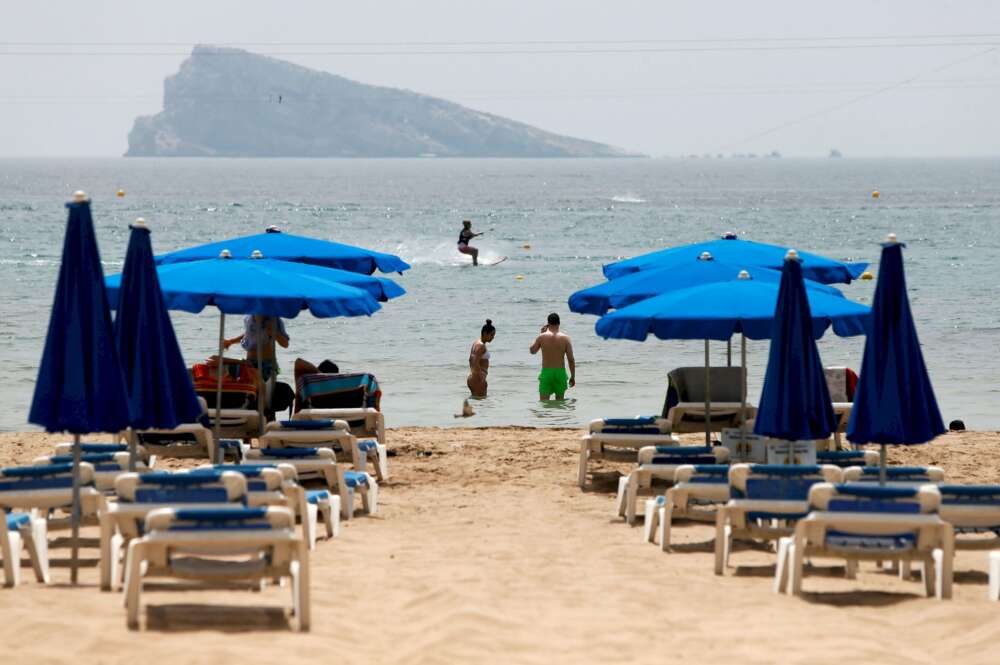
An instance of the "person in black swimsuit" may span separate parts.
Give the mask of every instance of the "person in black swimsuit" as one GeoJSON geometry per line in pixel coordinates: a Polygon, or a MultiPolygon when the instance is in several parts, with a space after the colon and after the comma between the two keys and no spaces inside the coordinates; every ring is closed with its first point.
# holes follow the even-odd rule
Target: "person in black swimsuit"
{"type": "Polygon", "coordinates": [[[482,235],[482,233],[474,233],[471,228],[471,220],[464,220],[462,229],[459,236],[458,243],[458,252],[472,256],[474,266],[478,266],[478,258],[479,250],[469,244],[472,238],[482,235]]]}

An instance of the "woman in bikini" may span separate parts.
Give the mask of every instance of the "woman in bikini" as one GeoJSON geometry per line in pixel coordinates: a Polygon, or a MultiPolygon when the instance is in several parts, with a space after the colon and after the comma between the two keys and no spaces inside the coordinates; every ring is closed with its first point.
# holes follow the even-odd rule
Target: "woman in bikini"
{"type": "Polygon", "coordinates": [[[474,233],[471,228],[471,220],[464,220],[462,229],[459,236],[457,248],[460,253],[466,254],[471,256],[473,261],[473,266],[478,266],[478,259],[479,249],[468,245],[472,238],[482,235],[482,233],[474,233]]]}
{"type": "Polygon", "coordinates": [[[469,374],[467,380],[467,385],[470,390],[472,397],[479,398],[486,397],[488,385],[487,378],[490,358],[490,354],[486,345],[494,340],[496,332],[491,320],[487,319],[481,330],[481,335],[472,345],[469,357],[469,374]]]}

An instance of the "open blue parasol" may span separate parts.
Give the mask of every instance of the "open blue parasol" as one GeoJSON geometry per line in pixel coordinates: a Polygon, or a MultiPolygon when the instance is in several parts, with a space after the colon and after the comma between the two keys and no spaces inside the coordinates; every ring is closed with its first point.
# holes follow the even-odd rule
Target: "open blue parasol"
{"type": "MultiPolygon", "coordinates": [[[[780,283],[781,271],[753,266],[751,262],[730,262],[717,260],[707,250],[694,258],[690,254],[679,252],[663,258],[657,267],[628,274],[576,292],[570,296],[568,305],[571,311],[579,313],[604,315],[611,309],[620,309],[649,298],[685,288],[716,282],[733,281],[742,269],[753,269],[754,279],[760,282],[780,283]]],[[[841,291],[834,287],[807,279],[806,286],[836,297],[843,297],[841,291]]]]}
{"type": "Polygon", "coordinates": [[[173,252],[157,257],[157,264],[165,264],[214,259],[224,250],[229,250],[234,257],[248,258],[255,249],[268,257],[277,260],[310,264],[371,275],[376,269],[384,273],[405,271],[411,266],[397,256],[330,241],[285,233],[272,226],[264,233],[205,244],[173,252]]]}
{"type": "Polygon", "coordinates": [[[785,261],[775,310],[768,363],[754,428],[754,434],[790,441],[826,439],[837,427],[823,367],[816,344],[813,319],[798,257],[791,249],[785,261]]]}
{"type": "Polygon", "coordinates": [[[126,428],[130,421],[129,402],[113,334],[108,302],[89,203],[85,193],[78,191],[70,204],[61,264],[44,347],[28,421],[42,426],[49,432],[71,432],[74,436],[73,459],[72,552],[71,580],[75,584],[77,579],[80,509],[80,435],[93,432],[118,432],[126,428]]]}
{"type": "Polygon", "coordinates": [[[865,347],[863,361],[847,431],[847,439],[856,444],[881,443],[880,468],[880,482],[885,483],[886,444],[908,445],[925,443],[946,431],[927,372],[908,299],[902,253],[903,245],[891,233],[883,245],[877,285],[873,302],[873,322],[865,347]]]}
{"type": "MultiPolygon", "coordinates": [[[[658,268],[662,262],[675,260],[676,255],[688,256],[693,259],[706,251],[720,261],[767,268],[781,271],[788,248],[747,240],[738,239],[734,234],[727,234],[721,239],[707,242],[690,244],[656,251],[606,265],[603,270],[607,279],[615,279],[631,273],[658,268]]],[[[861,275],[867,267],[867,263],[849,263],[837,261],[813,253],[801,252],[803,277],[826,284],[837,283],[849,283],[861,275]]]]}
{"type": "MultiPolygon", "coordinates": [[[[135,429],[172,428],[181,423],[195,422],[202,413],[190,376],[179,347],[160,288],[151,245],[150,230],[140,218],[132,227],[127,251],[116,295],[115,338],[131,406],[131,426],[135,429]]],[[[130,436],[130,470],[134,470],[135,440],[130,436]]]]}

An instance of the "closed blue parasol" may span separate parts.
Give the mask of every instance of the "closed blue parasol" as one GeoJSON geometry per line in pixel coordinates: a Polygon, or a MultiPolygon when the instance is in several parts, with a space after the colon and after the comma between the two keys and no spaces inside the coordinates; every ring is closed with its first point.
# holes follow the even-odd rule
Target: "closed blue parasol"
{"type": "MultiPolygon", "coordinates": [[[[195,422],[202,412],[175,335],[159,285],[152,251],[150,233],[143,220],[139,219],[132,228],[117,295],[114,330],[117,349],[125,379],[132,413],[131,426],[137,429],[172,428],[181,423],[195,422]]],[[[130,436],[130,468],[134,470],[134,439],[130,436]]]]}
{"type": "Polygon", "coordinates": [[[72,582],[76,584],[80,513],[79,469],[80,459],[80,434],[94,432],[119,432],[128,426],[130,418],[126,388],[114,341],[108,302],[89,203],[84,192],[77,192],[72,203],[67,204],[69,211],[61,264],[44,348],[28,421],[42,426],[49,432],[71,432],[74,436],[72,527],[73,531],[72,582]]]}
{"type": "Polygon", "coordinates": [[[234,257],[247,258],[257,249],[267,257],[277,260],[310,264],[371,275],[376,269],[384,273],[405,271],[411,266],[397,256],[330,241],[284,233],[273,226],[264,233],[205,244],[173,252],[157,257],[157,264],[168,264],[211,259],[217,258],[222,250],[229,250],[234,257]]]}
{"type": "MultiPolygon", "coordinates": [[[[718,260],[726,262],[781,270],[788,248],[746,240],[737,239],[734,234],[728,234],[721,239],[660,250],[606,265],[603,270],[607,279],[615,279],[631,273],[658,268],[662,262],[674,260],[676,255],[688,256],[693,259],[706,251],[718,260]]],[[[849,283],[861,275],[866,267],[867,263],[846,263],[809,253],[801,252],[803,277],[826,284],[837,283],[849,283]]]]}
{"type": "MultiPolygon", "coordinates": [[[[735,263],[717,260],[707,251],[694,258],[689,254],[679,252],[663,258],[657,267],[628,274],[576,292],[569,297],[569,310],[579,313],[603,315],[611,309],[620,309],[643,300],[677,290],[714,282],[733,281],[742,269],[753,268],[754,279],[760,282],[780,283],[781,273],[777,270],[756,267],[750,262],[735,263]]],[[[807,288],[814,289],[836,297],[843,297],[841,291],[834,287],[806,279],[807,288]]]]}
{"type": "Polygon", "coordinates": [[[822,364],[815,341],[815,327],[798,257],[792,250],[788,253],[782,275],[775,311],[768,363],[753,433],[789,441],[827,439],[836,428],[836,422],[822,364]]]}
{"type": "MultiPolygon", "coordinates": [[[[679,290],[645,300],[610,313],[597,320],[596,331],[602,337],[643,341],[650,333],[661,339],[704,339],[727,340],[739,332],[751,339],[769,339],[771,335],[780,286],[776,282],[756,280],[757,270],[742,271],[737,280],[716,282],[679,290]]],[[[864,335],[870,315],[870,308],[844,298],[827,294],[818,290],[806,289],[811,311],[812,333],[818,339],[830,326],[838,336],[864,335]]]]}
{"type": "Polygon", "coordinates": [[[872,327],[866,342],[861,372],[847,431],[848,440],[856,444],[881,443],[880,482],[885,480],[885,444],[919,444],[927,442],[943,433],[945,429],[925,365],[908,300],[902,254],[903,245],[891,234],[883,246],[877,286],[874,297],[872,327]]]}

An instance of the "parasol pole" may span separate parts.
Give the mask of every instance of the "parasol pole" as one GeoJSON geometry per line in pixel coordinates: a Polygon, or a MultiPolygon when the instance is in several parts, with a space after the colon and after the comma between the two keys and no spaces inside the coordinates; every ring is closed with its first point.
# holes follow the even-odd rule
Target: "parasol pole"
{"type": "Polygon", "coordinates": [[[747,425],[746,420],[747,396],[747,363],[746,340],[745,334],[741,332],[741,364],[742,368],[741,377],[741,402],[740,415],[741,445],[744,455],[747,451],[746,446],[747,425]]]}
{"type": "Polygon", "coordinates": [[[262,365],[262,358],[263,348],[262,344],[263,328],[263,316],[255,316],[256,339],[255,344],[255,349],[257,361],[258,377],[258,395],[257,399],[258,413],[258,436],[262,436],[264,429],[264,402],[266,398],[266,390],[264,384],[262,365]]]}
{"type": "MultiPolygon", "coordinates": [[[[80,475],[81,453],[81,447],[80,434],[74,433],[72,480],[72,500],[71,517],[72,539],[71,572],[71,583],[75,585],[78,581],[79,549],[79,535],[81,516],[81,479],[80,475]]],[[[19,566],[19,561],[14,563],[19,566]]]]}
{"type": "Polygon", "coordinates": [[[705,446],[711,446],[711,414],[710,381],[710,354],[709,341],[706,337],[705,343],[705,393],[704,397],[705,405],[705,446]]]}
{"type": "Polygon", "coordinates": [[[225,313],[220,310],[219,338],[218,345],[217,382],[215,406],[216,410],[216,415],[214,424],[215,454],[212,463],[214,464],[222,462],[221,455],[221,430],[222,408],[221,409],[224,364],[224,345],[225,323],[225,313]]]}

